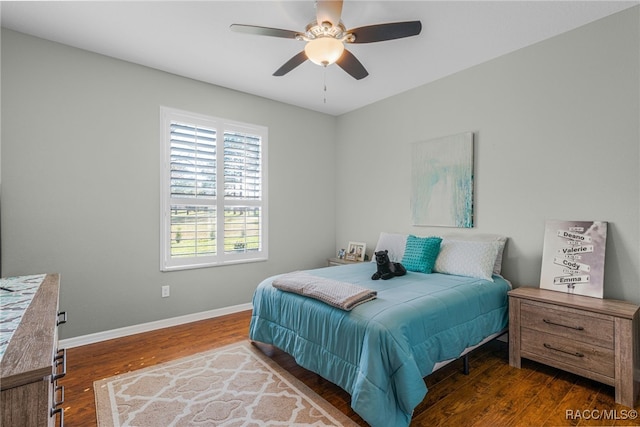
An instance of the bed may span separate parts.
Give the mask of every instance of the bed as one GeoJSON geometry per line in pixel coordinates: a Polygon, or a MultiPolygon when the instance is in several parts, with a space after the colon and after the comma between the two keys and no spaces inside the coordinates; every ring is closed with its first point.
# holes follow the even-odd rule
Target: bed
{"type": "MultiPolygon", "coordinates": [[[[361,286],[376,292],[376,298],[347,311],[309,297],[275,288],[272,283],[283,275],[272,276],[261,282],[254,293],[250,335],[251,340],[273,345],[292,355],[298,364],[318,374],[341,387],[351,395],[351,406],[370,426],[408,426],[414,409],[425,397],[427,389],[423,378],[448,361],[457,358],[468,350],[505,331],[508,321],[508,291],[511,285],[495,271],[494,264],[502,254],[498,244],[481,245],[492,248],[488,255],[476,247],[475,252],[482,252],[486,271],[472,278],[466,270],[476,261],[463,262],[461,267],[455,267],[452,275],[452,268],[445,261],[463,256],[468,260],[476,256],[470,253],[468,244],[444,240],[430,273],[409,270],[406,275],[387,280],[371,280],[377,264],[366,262],[336,267],[321,268],[308,271],[312,276],[361,286]]],[[[400,244],[397,253],[390,251],[394,258],[406,261],[400,244]]],[[[381,235],[376,250],[389,241],[381,235]]]]}

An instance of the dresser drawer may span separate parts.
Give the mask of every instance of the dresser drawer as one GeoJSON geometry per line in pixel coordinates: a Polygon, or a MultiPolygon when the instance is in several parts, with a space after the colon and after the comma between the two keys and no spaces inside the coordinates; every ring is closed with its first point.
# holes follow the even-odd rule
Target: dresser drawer
{"type": "Polygon", "coordinates": [[[522,326],[542,332],[552,334],[579,342],[590,344],[609,349],[614,349],[614,322],[612,317],[598,314],[593,314],[554,305],[534,302],[523,302],[521,306],[522,326]]]}
{"type": "Polygon", "coordinates": [[[526,328],[522,328],[521,350],[524,357],[535,355],[567,365],[603,375],[610,378],[614,378],[615,374],[614,357],[614,350],[610,348],[605,348],[583,342],[567,339],[558,335],[550,334],[526,328]]]}

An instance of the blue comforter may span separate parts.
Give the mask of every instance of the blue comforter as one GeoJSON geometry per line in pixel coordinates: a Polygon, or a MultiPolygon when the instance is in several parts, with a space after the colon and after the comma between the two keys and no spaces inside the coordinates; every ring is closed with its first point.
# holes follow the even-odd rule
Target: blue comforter
{"type": "Polygon", "coordinates": [[[274,276],[260,283],[254,295],[250,334],[252,340],[271,344],[292,355],[298,364],[317,373],[346,390],[352,396],[351,407],[372,426],[408,426],[414,409],[428,392],[423,378],[431,373],[435,363],[458,357],[464,349],[505,328],[508,322],[508,282],[496,275],[493,282],[454,275],[412,273],[385,281],[372,281],[371,276],[376,270],[375,262],[349,265],[311,270],[314,275],[357,284],[378,291],[378,298],[358,306],[351,311],[344,311],[307,297],[275,289],[271,284],[274,276]]]}

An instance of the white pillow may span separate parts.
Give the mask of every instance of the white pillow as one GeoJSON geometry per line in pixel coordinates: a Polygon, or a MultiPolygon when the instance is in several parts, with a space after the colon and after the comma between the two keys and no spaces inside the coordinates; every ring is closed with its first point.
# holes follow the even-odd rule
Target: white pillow
{"type": "Polygon", "coordinates": [[[434,272],[478,278],[493,281],[492,276],[495,262],[499,249],[499,242],[458,241],[454,240],[442,240],[440,251],[435,263],[434,272]]]}
{"type": "Polygon", "coordinates": [[[503,257],[503,254],[507,239],[507,237],[501,235],[489,234],[474,234],[476,235],[455,236],[457,235],[445,236],[444,235],[443,240],[467,241],[490,242],[498,242],[498,253],[496,257],[493,269],[493,274],[501,274],[501,269],[503,257]]]}
{"type": "Polygon", "coordinates": [[[395,262],[401,262],[404,255],[407,237],[408,235],[405,234],[381,232],[373,255],[371,261],[375,263],[375,252],[387,249],[390,261],[395,262]]]}

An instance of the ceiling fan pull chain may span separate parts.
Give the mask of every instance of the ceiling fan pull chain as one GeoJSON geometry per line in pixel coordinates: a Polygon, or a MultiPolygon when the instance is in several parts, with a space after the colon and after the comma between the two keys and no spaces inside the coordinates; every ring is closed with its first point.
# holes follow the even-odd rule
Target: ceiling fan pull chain
{"type": "Polygon", "coordinates": [[[325,64],[323,72],[323,81],[324,99],[324,104],[326,104],[326,95],[327,91],[326,78],[326,73],[327,67],[325,64]]]}

